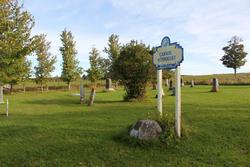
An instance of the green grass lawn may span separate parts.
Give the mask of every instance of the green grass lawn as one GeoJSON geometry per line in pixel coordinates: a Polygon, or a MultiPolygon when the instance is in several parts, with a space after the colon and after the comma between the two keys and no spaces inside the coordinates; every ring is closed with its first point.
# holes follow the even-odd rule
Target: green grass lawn
{"type": "MultiPolygon", "coordinates": [[[[4,115],[5,105],[0,105],[0,166],[109,166],[194,166],[250,166],[250,87],[246,86],[227,86],[221,87],[219,93],[209,93],[210,87],[206,86],[201,86],[193,88],[187,86],[182,89],[182,104],[183,116],[185,123],[191,130],[188,137],[183,138],[182,140],[168,147],[156,145],[149,147],[132,146],[121,141],[115,139],[115,136],[126,130],[126,128],[137,120],[143,118],[153,117],[156,112],[156,106],[155,91],[148,90],[148,99],[143,102],[122,102],[122,98],[124,93],[122,90],[108,93],[101,92],[97,93],[95,104],[91,107],[79,104],[79,97],[70,95],[75,92],[59,92],[37,93],[33,92],[24,94],[20,93],[4,97],[9,99],[10,105],[10,114],[8,118],[4,115]]],[[[174,97],[169,96],[169,91],[164,99],[164,112],[174,112],[174,97]]]]}

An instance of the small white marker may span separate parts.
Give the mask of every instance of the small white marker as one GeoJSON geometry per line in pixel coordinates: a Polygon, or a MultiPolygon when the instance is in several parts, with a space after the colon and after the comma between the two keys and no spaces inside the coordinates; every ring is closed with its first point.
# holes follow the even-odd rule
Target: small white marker
{"type": "Polygon", "coordinates": [[[6,115],[8,118],[8,107],[9,103],[8,102],[8,98],[6,101],[6,115]]]}

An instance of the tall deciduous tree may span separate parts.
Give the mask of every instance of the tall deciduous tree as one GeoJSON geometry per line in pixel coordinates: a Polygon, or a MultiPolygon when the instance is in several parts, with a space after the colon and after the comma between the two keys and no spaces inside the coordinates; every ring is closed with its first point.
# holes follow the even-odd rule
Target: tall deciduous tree
{"type": "Polygon", "coordinates": [[[62,80],[68,84],[68,88],[70,91],[71,83],[71,82],[79,78],[82,72],[82,68],[79,67],[79,62],[76,58],[77,52],[75,46],[76,48],[76,43],[72,34],[71,31],[64,30],[61,35],[62,47],[60,47],[60,50],[62,55],[63,61],[62,68],[62,72],[61,76],[62,80]]]}
{"type": "Polygon", "coordinates": [[[244,45],[242,44],[243,40],[240,38],[236,36],[233,36],[229,42],[228,40],[228,46],[223,47],[223,51],[225,52],[224,56],[220,59],[225,66],[229,68],[233,68],[234,70],[234,74],[236,78],[236,75],[237,69],[244,65],[246,65],[245,64],[247,60],[245,59],[247,54],[244,50],[244,45]]]}
{"type": "Polygon", "coordinates": [[[21,79],[21,81],[23,85],[23,91],[26,92],[26,81],[29,80],[32,75],[32,65],[31,61],[30,61],[26,58],[25,57],[24,62],[22,68],[22,72],[20,77],[21,79]]]}
{"type": "Polygon", "coordinates": [[[51,78],[51,72],[55,69],[54,65],[56,61],[56,57],[51,55],[50,51],[49,53],[50,46],[50,42],[47,42],[46,39],[46,35],[41,35],[39,38],[39,43],[37,46],[36,53],[38,64],[35,68],[35,70],[36,82],[41,85],[41,89],[43,93],[43,86],[48,83],[47,82],[49,78],[50,76],[51,78]]]}
{"type": "Polygon", "coordinates": [[[25,57],[33,52],[35,48],[36,38],[31,36],[31,31],[34,26],[34,19],[28,11],[23,10],[22,5],[19,4],[17,0],[4,0],[0,2],[0,53],[1,57],[0,62],[0,80],[4,83],[9,83],[11,86],[11,94],[13,91],[13,85],[17,84],[21,79],[24,64],[26,61],[25,57]]]}
{"type": "Polygon", "coordinates": [[[112,79],[117,79],[118,77],[116,71],[114,70],[114,66],[115,62],[118,58],[120,54],[121,48],[121,44],[119,42],[119,36],[114,34],[113,34],[109,37],[108,42],[108,47],[106,47],[104,48],[104,52],[108,54],[110,62],[109,69],[109,74],[111,78],[112,76],[112,79]]]}
{"type": "Polygon", "coordinates": [[[96,81],[102,78],[103,76],[103,71],[101,65],[101,59],[99,51],[94,47],[93,47],[91,51],[89,56],[90,68],[87,70],[88,78],[94,85],[94,89],[96,85],[96,81]]]}

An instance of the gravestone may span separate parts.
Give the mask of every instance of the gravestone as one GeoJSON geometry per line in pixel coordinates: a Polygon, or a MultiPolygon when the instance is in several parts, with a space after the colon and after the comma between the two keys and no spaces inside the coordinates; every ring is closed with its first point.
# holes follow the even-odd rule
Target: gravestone
{"type": "Polygon", "coordinates": [[[83,83],[81,81],[80,86],[80,104],[83,104],[84,103],[85,95],[83,83]]]}
{"type": "Polygon", "coordinates": [[[165,86],[168,87],[169,85],[169,79],[165,79],[165,86]]]}
{"type": "Polygon", "coordinates": [[[175,96],[176,95],[176,91],[174,86],[172,89],[172,93],[171,96],[175,96]]]}
{"type": "Polygon", "coordinates": [[[219,90],[219,82],[217,78],[213,78],[212,83],[212,88],[211,92],[218,92],[219,90]]]}
{"type": "Polygon", "coordinates": [[[191,80],[191,85],[190,86],[191,88],[194,87],[195,83],[194,85],[194,80],[191,80]]]}
{"type": "Polygon", "coordinates": [[[118,89],[119,85],[119,82],[117,80],[115,83],[115,89],[118,89]]]}
{"type": "Polygon", "coordinates": [[[114,89],[112,87],[112,80],[109,78],[107,78],[106,81],[106,87],[105,85],[106,91],[114,91],[114,89]]]}
{"type": "Polygon", "coordinates": [[[3,94],[3,86],[0,86],[0,103],[4,103],[3,94]]]}
{"type": "Polygon", "coordinates": [[[174,81],[170,80],[169,85],[169,90],[172,90],[173,88],[173,82],[174,81]]]}
{"type": "Polygon", "coordinates": [[[95,88],[92,88],[91,91],[88,105],[89,106],[93,105],[95,97],[96,92],[95,88]]]}
{"type": "Polygon", "coordinates": [[[130,130],[129,133],[130,137],[139,138],[137,139],[144,140],[153,140],[159,138],[160,134],[162,133],[162,129],[158,123],[156,121],[152,120],[140,120],[136,122],[130,130]]]}
{"type": "Polygon", "coordinates": [[[181,78],[181,87],[184,87],[185,84],[184,83],[183,78],[181,78]]]}

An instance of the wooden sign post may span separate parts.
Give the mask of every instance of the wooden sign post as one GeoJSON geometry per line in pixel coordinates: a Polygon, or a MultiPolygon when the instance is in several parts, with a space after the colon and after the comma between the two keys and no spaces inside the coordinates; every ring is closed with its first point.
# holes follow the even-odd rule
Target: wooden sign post
{"type": "Polygon", "coordinates": [[[176,69],[176,89],[175,112],[175,125],[176,133],[178,137],[181,137],[181,84],[180,69],[180,65],[183,61],[184,59],[183,52],[183,48],[177,43],[170,43],[170,38],[165,36],[162,40],[161,44],[162,45],[155,48],[155,53],[153,57],[153,62],[155,65],[157,69],[157,78],[158,92],[157,107],[160,114],[162,117],[162,69],[176,69]]]}

